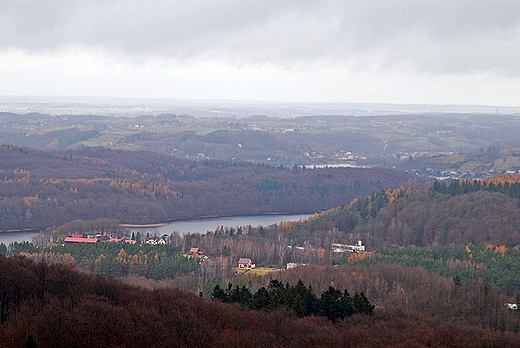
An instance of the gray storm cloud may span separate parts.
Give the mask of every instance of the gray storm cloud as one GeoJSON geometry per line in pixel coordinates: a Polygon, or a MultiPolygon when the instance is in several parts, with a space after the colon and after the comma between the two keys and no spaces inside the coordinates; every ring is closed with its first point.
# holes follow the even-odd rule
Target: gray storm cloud
{"type": "Polygon", "coordinates": [[[354,70],[408,70],[447,74],[453,73],[490,72],[517,77],[520,73],[520,1],[461,1],[272,1],[139,1],[135,0],[119,1],[22,0],[18,1],[1,0],[0,5],[0,51],[21,50],[27,54],[49,54],[72,47],[83,47],[132,60],[159,58],[186,61],[193,59],[217,59],[230,64],[252,66],[270,64],[286,69],[319,66],[342,66],[354,70]]]}

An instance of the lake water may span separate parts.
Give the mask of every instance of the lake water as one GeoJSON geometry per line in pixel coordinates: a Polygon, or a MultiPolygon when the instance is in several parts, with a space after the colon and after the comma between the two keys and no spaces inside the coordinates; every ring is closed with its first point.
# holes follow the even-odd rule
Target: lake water
{"type": "MultiPolygon", "coordinates": [[[[188,233],[204,233],[215,230],[217,226],[231,227],[244,226],[250,225],[254,227],[271,225],[283,221],[298,221],[309,217],[313,214],[301,214],[297,215],[270,215],[248,216],[237,216],[229,217],[207,218],[173,221],[164,226],[140,228],[131,228],[132,231],[161,235],[165,234],[170,235],[173,231],[177,231],[182,235],[188,233]]],[[[38,233],[30,230],[29,232],[4,232],[0,233],[0,243],[9,244],[15,241],[20,242],[27,241],[31,242],[31,237],[38,233]]]]}
{"type": "Polygon", "coordinates": [[[0,235],[0,243],[5,243],[3,244],[8,245],[13,242],[18,241],[16,242],[21,242],[26,241],[31,242],[31,237],[39,233],[40,232],[34,231],[25,231],[23,232],[1,232],[0,235]]]}
{"type": "Polygon", "coordinates": [[[297,221],[308,218],[313,214],[299,214],[297,215],[270,215],[248,216],[219,217],[217,218],[205,218],[185,220],[173,221],[164,226],[140,228],[131,228],[132,231],[146,233],[161,235],[165,234],[170,235],[173,231],[177,231],[182,235],[188,233],[205,233],[208,231],[214,231],[219,226],[229,227],[246,226],[250,225],[253,227],[263,226],[265,227],[283,221],[297,221]]]}

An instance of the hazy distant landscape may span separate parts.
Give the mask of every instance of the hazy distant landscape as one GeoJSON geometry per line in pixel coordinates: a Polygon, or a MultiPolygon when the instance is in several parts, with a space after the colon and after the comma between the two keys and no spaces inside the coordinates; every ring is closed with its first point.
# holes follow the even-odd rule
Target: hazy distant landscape
{"type": "MultiPolygon", "coordinates": [[[[370,104],[349,105],[335,104],[319,104],[315,107],[304,104],[276,104],[221,102],[190,102],[160,106],[161,100],[127,100],[105,99],[103,104],[87,104],[83,107],[74,109],[73,104],[65,99],[55,98],[54,102],[37,103],[32,98],[24,110],[14,104],[2,104],[0,116],[0,142],[50,151],[98,146],[114,149],[145,150],[187,159],[210,159],[263,163],[275,166],[314,165],[374,166],[392,168],[411,173],[436,177],[483,177],[497,173],[517,173],[520,168],[520,142],[516,136],[520,131],[520,116],[511,108],[476,107],[468,106],[441,107],[370,104]]],[[[88,98],[81,102],[94,101],[88,98]]]]}
{"type": "Polygon", "coordinates": [[[136,1],[31,1],[1,0],[0,11],[0,237],[9,236],[0,243],[0,346],[11,348],[130,348],[134,347],[283,348],[319,347],[386,348],[520,348],[520,64],[520,2],[475,0],[447,1],[268,1],[262,0],[136,1]]]}
{"type": "Polygon", "coordinates": [[[463,105],[455,104],[450,105],[426,104],[358,103],[288,102],[234,100],[216,100],[152,98],[79,97],[55,96],[12,96],[2,95],[0,99],[0,111],[16,113],[40,113],[58,116],[65,115],[90,115],[132,117],[149,115],[154,116],[164,114],[189,115],[195,117],[216,117],[239,118],[255,116],[267,116],[277,118],[291,118],[303,116],[318,116],[331,115],[354,116],[378,116],[416,114],[435,115],[448,113],[453,114],[520,114],[520,107],[508,106],[463,105]]]}

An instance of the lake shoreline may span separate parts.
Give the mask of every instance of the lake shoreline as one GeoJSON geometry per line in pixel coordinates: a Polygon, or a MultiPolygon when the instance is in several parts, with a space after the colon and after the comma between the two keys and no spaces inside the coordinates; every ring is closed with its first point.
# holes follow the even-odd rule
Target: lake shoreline
{"type": "MultiPolygon", "coordinates": [[[[232,214],[210,215],[199,216],[188,218],[175,218],[167,219],[166,222],[162,222],[147,224],[121,224],[121,226],[129,228],[149,228],[167,226],[169,223],[176,222],[190,221],[195,220],[210,219],[234,217],[246,217],[253,216],[251,217],[260,216],[268,216],[301,215],[305,215],[308,213],[297,214],[299,213],[277,212],[272,213],[265,213],[249,215],[236,215],[232,214]]],[[[309,213],[309,216],[311,216],[315,213],[309,213]]]]}
{"type": "Polygon", "coordinates": [[[3,233],[7,233],[5,234],[11,233],[32,232],[39,233],[37,232],[44,230],[42,229],[13,229],[9,230],[0,230],[0,234],[3,233]]]}
{"type": "MultiPolygon", "coordinates": [[[[178,222],[194,220],[231,217],[254,216],[274,215],[272,216],[296,215],[295,213],[281,212],[276,212],[272,213],[265,213],[250,215],[236,215],[232,214],[210,215],[198,216],[190,218],[174,218],[168,219],[164,222],[151,223],[147,224],[119,224],[123,227],[130,228],[149,228],[166,226],[172,222],[178,222]]],[[[41,231],[45,229],[12,229],[10,230],[0,230],[0,233],[10,233],[33,232],[37,233],[41,231]]],[[[314,213],[312,213],[308,216],[310,216],[314,213]]]]}
{"type": "Polygon", "coordinates": [[[277,224],[283,221],[298,221],[309,218],[313,214],[264,214],[260,215],[220,216],[215,217],[209,216],[195,218],[184,220],[180,220],[170,221],[166,226],[152,227],[138,227],[130,228],[131,232],[154,233],[158,235],[170,234],[175,231],[182,235],[189,233],[195,233],[204,234],[210,231],[212,232],[224,226],[229,227],[245,227],[249,226],[254,227],[262,226],[266,227],[273,224],[277,224]]]}
{"type": "Polygon", "coordinates": [[[128,228],[141,228],[158,227],[165,226],[168,224],[165,222],[163,223],[144,224],[120,224],[120,226],[128,228]]]}
{"type": "MultiPolygon", "coordinates": [[[[249,226],[255,227],[262,226],[266,226],[288,220],[297,221],[308,218],[313,214],[292,214],[273,213],[269,214],[252,215],[206,216],[201,216],[196,218],[186,219],[176,219],[167,223],[143,224],[144,225],[134,224],[126,224],[127,228],[134,232],[149,233],[159,235],[170,235],[173,231],[177,231],[181,235],[189,233],[198,233],[203,234],[212,231],[223,226],[230,227],[235,227],[240,226],[244,227],[249,226]]],[[[9,232],[0,233],[0,241],[7,245],[13,242],[31,241],[32,237],[38,234],[41,230],[31,230],[17,231],[13,230],[9,232]]]]}

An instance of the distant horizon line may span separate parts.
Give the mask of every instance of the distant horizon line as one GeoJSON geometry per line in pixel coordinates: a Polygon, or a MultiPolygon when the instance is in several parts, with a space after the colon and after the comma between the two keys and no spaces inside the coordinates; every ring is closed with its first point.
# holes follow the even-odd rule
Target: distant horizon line
{"type": "Polygon", "coordinates": [[[520,106],[502,106],[467,104],[421,104],[358,102],[317,102],[301,101],[297,102],[245,100],[165,98],[135,97],[32,95],[0,95],[0,112],[49,114],[54,116],[75,115],[89,115],[133,117],[138,116],[167,114],[184,115],[201,118],[244,118],[254,116],[264,116],[278,118],[289,118],[311,116],[346,116],[361,117],[365,116],[420,115],[470,114],[491,115],[520,115],[520,106]]]}
{"type": "Polygon", "coordinates": [[[130,100],[157,101],[186,102],[191,102],[195,103],[199,102],[228,103],[241,103],[260,104],[264,103],[277,104],[301,104],[310,105],[314,104],[323,105],[380,105],[403,106],[437,106],[441,107],[446,106],[475,107],[492,107],[515,108],[520,108],[520,104],[516,105],[474,104],[476,103],[447,103],[393,102],[352,101],[347,102],[333,101],[292,101],[270,100],[238,99],[223,99],[201,98],[185,98],[163,97],[137,97],[133,96],[123,97],[111,96],[67,95],[12,95],[0,94],[0,98],[17,99],[33,99],[40,98],[63,99],[81,99],[114,100],[130,100]]]}

